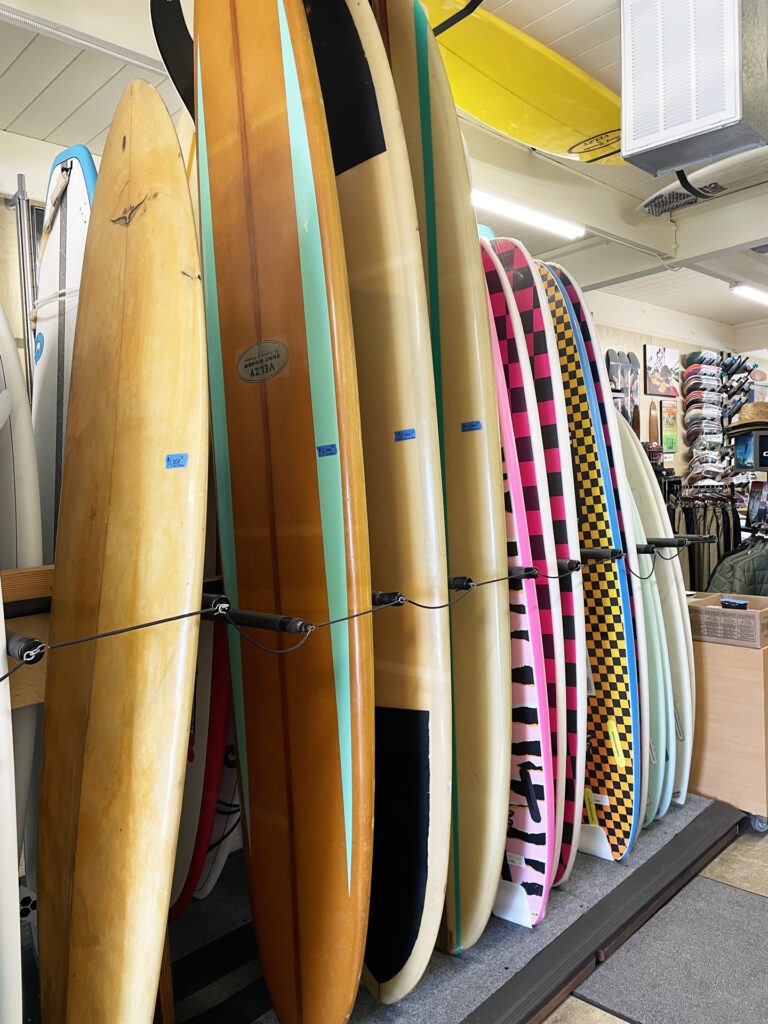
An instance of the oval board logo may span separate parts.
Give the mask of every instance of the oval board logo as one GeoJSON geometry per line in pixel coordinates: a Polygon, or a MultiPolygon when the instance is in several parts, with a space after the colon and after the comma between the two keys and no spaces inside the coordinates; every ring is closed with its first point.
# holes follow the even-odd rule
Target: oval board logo
{"type": "Polygon", "coordinates": [[[620,152],[621,134],[620,129],[616,129],[611,131],[603,132],[584,140],[569,147],[568,152],[575,155],[586,155],[597,152],[602,149],[607,148],[618,149],[620,152]]]}
{"type": "Polygon", "coordinates": [[[249,383],[264,382],[277,375],[286,366],[288,359],[288,349],[282,342],[269,340],[256,343],[243,352],[237,362],[237,373],[242,380],[249,383]]]}

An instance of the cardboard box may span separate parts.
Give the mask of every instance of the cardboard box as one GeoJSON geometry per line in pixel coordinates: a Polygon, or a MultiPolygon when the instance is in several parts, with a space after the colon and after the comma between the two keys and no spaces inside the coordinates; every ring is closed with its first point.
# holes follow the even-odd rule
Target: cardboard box
{"type": "Polygon", "coordinates": [[[696,683],[696,713],[690,787],[692,792],[723,801],[749,813],[768,816],[768,648],[748,649],[716,643],[693,641],[696,683]]]}
{"type": "Polygon", "coordinates": [[[720,602],[722,594],[695,594],[688,602],[692,633],[695,640],[741,647],[760,649],[768,645],[768,597],[743,596],[749,603],[748,608],[743,610],[722,608],[720,602]]]}

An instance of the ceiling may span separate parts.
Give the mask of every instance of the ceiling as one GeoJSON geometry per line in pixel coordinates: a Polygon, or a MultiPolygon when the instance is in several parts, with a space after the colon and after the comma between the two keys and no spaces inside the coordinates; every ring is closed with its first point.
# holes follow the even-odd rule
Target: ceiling
{"type": "Polygon", "coordinates": [[[0,129],[67,147],[78,143],[85,144],[94,154],[101,155],[110,123],[119,98],[129,82],[139,75],[157,87],[171,113],[175,115],[182,105],[174,87],[157,62],[141,58],[141,67],[128,57],[82,47],[0,20],[0,129]]]}
{"type": "Polygon", "coordinates": [[[620,0],[486,0],[482,7],[548,46],[617,93],[621,91],[620,28],[620,0]]]}
{"type": "MultiPolygon", "coordinates": [[[[532,255],[537,256],[552,252],[563,244],[563,239],[558,235],[511,221],[504,217],[478,210],[476,216],[479,224],[489,227],[497,237],[509,237],[521,241],[532,255]]],[[[588,234],[584,237],[594,237],[588,234]]]]}
{"type": "Polygon", "coordinates": [[[684,267],[674,271],[664,271],[602,289],[607,292],[658,306],[736,326],[766,320],[766,307],[754,302],[734,295],[729,291],[729,283],[684,267]]]}

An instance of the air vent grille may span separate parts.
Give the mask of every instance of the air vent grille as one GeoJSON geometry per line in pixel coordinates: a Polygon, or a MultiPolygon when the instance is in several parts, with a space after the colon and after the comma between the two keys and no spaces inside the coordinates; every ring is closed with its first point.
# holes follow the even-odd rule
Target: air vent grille
{"type": "Polygon", "coordinates": [[[623,72],[623,146],[625,156],[657,148],[739,121],[741,117],[739,0],[622,0],[623,72]]]}

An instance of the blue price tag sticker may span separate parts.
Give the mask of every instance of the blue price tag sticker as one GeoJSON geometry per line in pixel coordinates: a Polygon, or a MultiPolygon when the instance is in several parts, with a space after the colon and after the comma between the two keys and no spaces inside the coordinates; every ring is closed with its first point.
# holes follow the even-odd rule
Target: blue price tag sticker
{"type": "Polygon", "coordinates": [[[406,429],[395,431],[394,436],[395,442],[398,442],[413,439],[416,437],[416,430],[413,428],[406,429]]]}
{"type": "Polygon", "coordinates": [[[165,458],[165,469],[179,469],[187,467],[189,458],[188,453],[174,453],[172,454],[167,454],[165,458]]]}
{"type": "Polygon", "coordinates": [[[329,444],[317,446],[318,457],[326,457],[336,455],[338,451],[336,444],[329,444]]]}
{"type": "Polygon", "coordinates": [[[461,432],[469,432],[482,430],[482,422],[478,420],[471,421],[461,422],[461,432]]]}

